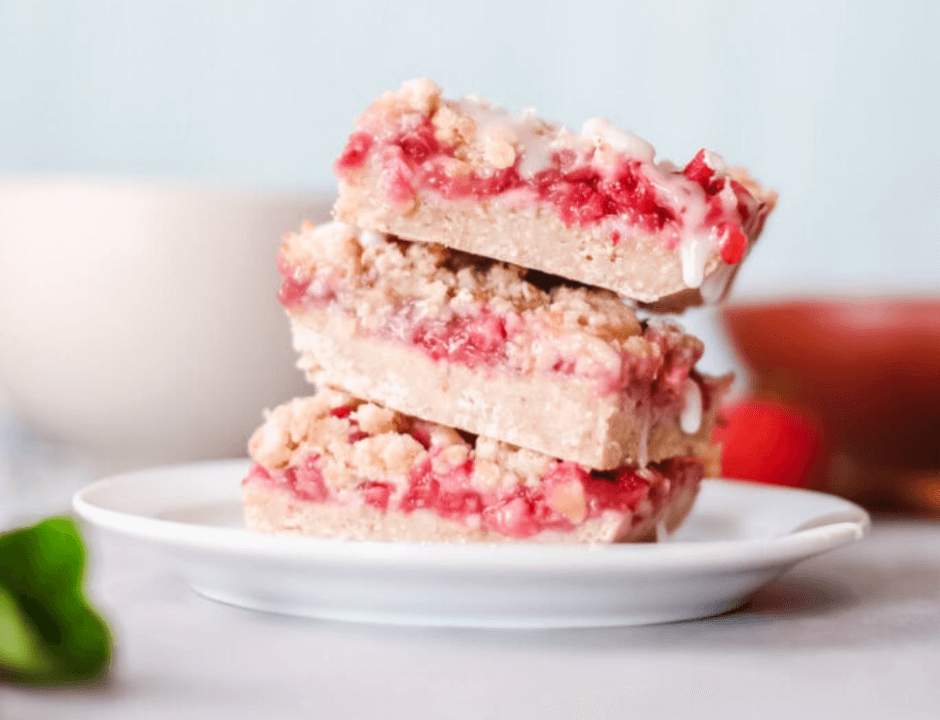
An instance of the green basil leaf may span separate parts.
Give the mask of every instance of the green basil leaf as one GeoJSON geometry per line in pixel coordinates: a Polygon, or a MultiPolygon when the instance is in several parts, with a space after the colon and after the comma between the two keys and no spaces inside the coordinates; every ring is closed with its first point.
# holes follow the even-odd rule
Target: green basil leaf
{"type": "Polygon", "coordinates": [[[0,674],[17,682],[46,684],[90,681],[101,677],[109,667],[112,649],[111,636],[104,622],[85,599],[81,587],[85,561],[85,551],[74,522],[67,518],[52,518],[33,526],[0,535],[0,674]]]}

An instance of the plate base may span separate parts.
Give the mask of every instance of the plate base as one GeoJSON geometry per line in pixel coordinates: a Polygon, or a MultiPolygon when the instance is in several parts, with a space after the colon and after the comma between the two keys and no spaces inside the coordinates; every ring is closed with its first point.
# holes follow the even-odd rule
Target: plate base
{"type": "Polygon", "coordinates": [[[425,614],[395,613],[376,611],[360,611],[323,607],[312,604],[286,602],[228,593],[190,583],[191,589],[201,596],[226,605],[268,613],[330,621],[401,626],[523,630],[538,629],[563,629],[651,625],[707,618],[740,609],[750,598],[750,594],[720,602],[711,606],[693,605],[682,608],[674,608],[667,612],[635,614],[631,613],[587,616],[583,614],[550,615],[538,617],[477,615],[467,613],[448,615],[438,611],[425,614]]]}
{"type": "Polygon", "coordinates": [[[250,465],[244,460],[142,470],[100,481],[77,494],[73,503],[80,516],[104,529],[152,541],[168,551],[185,580],[199,593],[219,602],[267,612],[335,620],[404,625],[503,628],[562,628],[652,624],[706,617],[740,607],[757,589],[802,560],[861,538],[869,527],[866,513],[846,500],[818,493],[723,480],[705,480],[689,519],[669,541],[660,543],[589,546],[517,543],[483,544],[425,544],[358,542],[254,534],[241,529],[240,484],[250,465]]]}

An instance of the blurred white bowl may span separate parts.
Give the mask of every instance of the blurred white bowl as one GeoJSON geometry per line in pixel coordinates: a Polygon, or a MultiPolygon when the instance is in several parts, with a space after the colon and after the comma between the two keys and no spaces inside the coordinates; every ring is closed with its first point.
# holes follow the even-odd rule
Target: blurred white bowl
{"type": "Polygon", "coordinates": [[[0,395],[40,431],[86,449],[99,464],[113,467],[244,454],[246,438],[261,419],[261,411],[308,389],[294,364],[287,321],[275,298],[279,282],[275,260],[280,237],[307,218],[317,221],[327,218],[332,197],[322,193],[302,196],[228,190],[205,190],[95,181],[0,179],[0,395]]]}

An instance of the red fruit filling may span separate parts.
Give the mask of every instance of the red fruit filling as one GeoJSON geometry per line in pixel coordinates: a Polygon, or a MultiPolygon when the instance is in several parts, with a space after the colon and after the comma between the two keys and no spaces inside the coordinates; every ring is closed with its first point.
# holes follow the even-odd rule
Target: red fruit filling
{"type": "Polygon", "coordinates": [[[243,486],[254,484],[258,484],[268,486],[276,485],[276,479],[262,464],[254,463],[249,470],[248,474],[242,481],[243,486]]]}
{"type": "Polygon", "coordinates": [[[300,499],[315,502],[323,502],[328,498],[329,493],[323,479],[322,474],[317,463],[318,456],[307,456],[299,465],[290,467],[284,471],[283,480],[284,484],[300,499]]]}
{"type": "Polygon", "coordinates": [[[748,241],[747,237],[739,227],[731,223],[726,222],[722,222],[715,228],[719,238],[719,249],[721,260],[727,264],[735,264],[740,262],[743,258],[748,245],[748,241]]]}
{"type": "Polygon", "coordinates": [[[639,161],[622,161],[611,178],[583,162],[590,162],[591,156],[575,159],[573,151],[562,151],[552,154],[550,167],[536,174],[531,182],[539,199],[553,204],[560,217],[569,227],[575,225],[582,226],[594,224],[606,217],[615,215],[625,217],[629,223],[650,232],[660,232],[669,224],[681,227],[681,222],[673,210],[658,202],[653,184],[642,174],[639,161]],[[583,160],[571,169],[567,169],[579,160],[583,160]]]}
{"type": "Polygon", "coordinates": [[[468,316],[455,316],[446,322],[430,320],[423,320],[412,326],[407,340],[420,349],[433,360],[444,360],[472,367],[484,366],[488,367],[496,365],[505,360],[506,354],[507,333],[505,319],[484,308],[479,314],[468,316]]]}
{"type": "Polygon", "coordinates": [[[705,150],[701,149],[686,166],[682,172],[685,177],[699,185],[704,189],[707,195],[712,196],[716,195],[723,189],[725,182],[725,178],[718,174],[715,169],[708,164],[705,150]]]}
{"type": "Polygon", "coordinates": [[[282,278],[281,286],[277,295],[278,302],[287,309],[318,303],[325,303],[336,299],[336,292],[327,280],[316,282],[302,270],[289,264],[282,255],[279,255],[277,261],[278,270],[282,278]]]}
{"type": "MultiPolygon", "coordinates": [[[[384,512],[391,507],[405,513],[428,510],[445,519],[463,521],[478,515],[480,527],[512,537],[527,538],[549,530],[565,532],[573,530],[581,521],[596,518],[606,511],[634,512],[645,499],[656,509],[666,502],[677,487],[699,482],[704,475],[703,465],[696,457],[676,458],[652,465],[645,472],[631,466],[608,472],[590,471],[575,463],[553,460],[537,486],[517,485],[507,490],[479,491],[471,483],[473,461],[469,460],[444,472],[435,472],[430,456],[411,470],[406,488],[395,506],[391,502],[395,489],[393,483],[368,480],[355,487],[363,503],[384,512]],[[553,490],[569,483],[583,487],[584,507],[583,520],[576,522],[556,509],[550,502],[553,490]]],[[[270,473],[256,463],[243,483],[258,482],[290,490],[300,501],[325,502],[331,498],[318,467],[318,456],[310,455],[297,466],[270,473]]]]}
{"type": "Polygon", "coordinates": [[[358,485],[356,489],[362,494],[363,500],[366,504],[384,512],[388,509],[389,499],[395,487],[390,483],[374,481],[364,481],[358,485]]]}
{"type": "Polygon", "coordinates": [[[445,518],[452,519],[462,519],[471,514],[479,514],[483,507],[483,502],[480,494],[472,489],[470,477],[474,464],[470,460],[442,475],[434,472],[430,458],[411,469],[408,487],[399,504],[399,510],[408,513],[418,509],[428,509],[445,518]]]}
{"type": "Polygon", "coordinates": [[[709,199],[705,222],[713,226],[718,242],[720,257],[727,264],[737,264],[744,258],[748,245],[748,238],[742,227],[752,218],[751,205],[753,198],[741,184],[719,173],[708,164],[706,151],[701,149],[683,171],[685,176],[702,187],[709,199]],[[725,219],[726,211],[722,201],[718,196],[729,184],[737,199],[736,209],[740,222],[725,219]]]}
{"type": "Polygon", "coordinates": [[[277,262],[278,264],[278,269],[282,277],[282,283],[277,296],[278,302],[288,308],[300,305],[304,298],[309,288],[311,280],[307,277],[298,277],[295,270],[279,254],[277,262]]]}
{"type": "MultiPolygon", "coordinates": [[[[552,205],[566,226],[590,226],[612,216],[623,218],[630,224],[650,233],[662,234],[671,247],[678,241],[682,220],[676,209],[660,201],[656,188],[644,172],[640,161],[624,157],[613,171],[593,166],[594,151],[557,150],[550,155],[547,166],[530,178],[524,178],[519,171],[521,156],[512,167],[466,172],[465,165],[455,162],[455,149],[438,141],[430,117],[416,127],[409,127],[380,140],[364,131],[353,132],[335,165],[335,170],[340,177],[362,166],[373,147],[381,171],[389,202],[398,207],[409,207],[419,190],[432,190],[447,200],[483,200],[514,190],[527,190],[534,199],[552,205]]],[[[706,152],[702,149],[680,174],[701,186],[709,199],[705,225],[714,228],[721,222],[732,227],[730,231],[715,230],[726,239],[719,241],[724,262],[739,262],[747,245],[747,237],[740,228],[748,222],[754,198],[744,187],[708,166],[706,152]],[[729,182],[738,200],[736,209],[738,217],[730,217],[718,195],[729,182]]],[[[621,233],[615,229],[610,236],[615,245],[621,240],[621,233]]]]}
{"type": "Polygon", "coordinates": [[[369,151],[373,145],[374,139],[370,133],[361,131],[356,131],[350,136],[341,154],[334,164],[335,173],[339,174],[363,166],[369,151]]]}
{"type": "MultiPolygon", "coordinates": [[[[419,350],[432,360],[450,362],[474,368],[496,368],[507,361],[507,344],[512,334],[507,327],[507,318],[484,307],[474,315],[452,315],[448,320],[421,318],[416,320],[413,306],[405,305],[376,334],[379,338],[405,343],[419,350]]],[[[599,391],[604,394],[618,393],[628,389],[638,397],[650,396],[651,407],[658,409],[667,408],[682,397],[686,381],[701,356],[701,347],[684,341],[651,325],[645,331],[645,339],[659,348],[659,353],[638,356],[624,351],[619,372],[605,373],[599,380],[599,391]]],[[[300,279],[291,267],[281,262],[279,266],[284,278],[278,300],[289,309],[305,305],[314,306],[335,300],[337,294],[324,282],[312,282],[310,278],[300,279]]],[[[552,372],[565,376],[572,376],[577,371],[577,357],[560,357],[552,364],[552,372]]]]}
{"type": "Polygon", "coordinates": [[[605,389],[611,393],[629,389],[634,397],[647,399],[652,410],[661,410],[671,407],[683,397],[687,380],[694,372],[694,366],[702,356],[703,350],[700,344],[683,341],[683,337],[667,333],[655,326],[647,326],[643,338],[660,349],[658,353],[649,353],[643,356],[624,353],[620,375],[609,379],[605,389]]]}
{"type": "Polygon", "coordinates": [[[259,484],[266,486],[286,489],[299,499],[311,502],[324,502],[331,496],[319,468],[317,455],[308,455],[299,464],[277,471],[271,472],[258,463],[253,464],[248,474],[242,481],[242,485],[259,484]]]}

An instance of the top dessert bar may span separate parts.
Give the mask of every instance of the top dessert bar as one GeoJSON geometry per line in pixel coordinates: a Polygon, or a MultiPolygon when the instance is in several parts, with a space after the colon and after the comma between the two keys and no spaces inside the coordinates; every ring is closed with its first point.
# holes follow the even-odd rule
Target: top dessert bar
{"type": "Polygon", "coordinates": [[[517,117],[474,96],[448,101],[432,81],[421,79],[405,82],[399,90],[382,95],[363,113],[335,165],[341,188],[333,215],[346,223],[416,241],[430,242],[609,289],[627,298],[672,310],[720,298],[774,206],[776,194],[761,188],[744,170],[727,168],[719,156],[703,149],[683,168],[655,159],[651,145],[597,117],[586,122],[580,135],[527,111],[517,117]]]}

